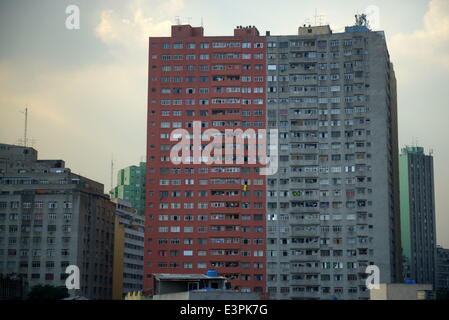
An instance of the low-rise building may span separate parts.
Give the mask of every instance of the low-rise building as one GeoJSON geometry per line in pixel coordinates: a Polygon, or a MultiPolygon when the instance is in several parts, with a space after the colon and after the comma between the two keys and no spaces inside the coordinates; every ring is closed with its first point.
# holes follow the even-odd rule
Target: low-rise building
{"type": "Polygon", "coordinates": [[[432,284],[421,284],[407,283],[401,284],[396,283],[392,284],[380,284],[378,289],[370,289],[370,300],[430,300],[434,299],[433,288],[432,284]]]}
{"type": "Polygon", "coordinates": [[[215,270],[210,270],[205,274],[153,274],[153,287],[151,292],[129,292],[125,299],[128,300],[259,300],[263,298],[263,294],[256,292],[243,292],[236,290],[232,290],[230,282],[223,276],[219,276],[215,270]]]}

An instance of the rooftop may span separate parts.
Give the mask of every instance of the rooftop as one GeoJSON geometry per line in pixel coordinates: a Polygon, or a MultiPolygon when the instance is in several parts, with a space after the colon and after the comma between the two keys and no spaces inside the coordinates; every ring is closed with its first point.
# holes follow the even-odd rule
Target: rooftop
{"type": "Polygon", "coordinates": [[[423,147],[415,146],[407,146],[401,149],[403,155],[404,154],[424,154],[424,149],[423,147]]]}
{"type": "Polygon", "coordinates": [[[159,280],[174,280],[172,281],[181,280],[205,280],[218,279],[225,280],[226,278],[222,276],[210,276],[203,274],[154,274],[154,277],[159,280]]]}

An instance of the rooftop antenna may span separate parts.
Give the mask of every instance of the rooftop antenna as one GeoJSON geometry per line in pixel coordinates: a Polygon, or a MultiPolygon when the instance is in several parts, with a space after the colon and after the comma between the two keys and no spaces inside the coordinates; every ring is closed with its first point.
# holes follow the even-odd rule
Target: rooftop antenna
{"type": "Polygon", "coordinates": [[[37,140],[33,138],[30,138],[29,141],[32,148],[34,148],[36,145],[37,144],[37,140]]]}
{"type": "Polygon", "coordinates": [[[110,187],[111,192],[113,188],[113,179],[114,163],[113,155],[112,153],[111,160],[111,174],[110,181],[111,179],[110,184],[111,184],[110,187]]]}
{"type": "Polygon", "coordinates": [[[180,25],[181,23],[180,16],[175,16],[175,21],[176,25],[180,25]]]}
{"type": "Polygon", "coordinates": [[[360,14],[356,14],[355,17],[356,21],[355,26],[364,26],[368,28],[369,30],[369,23],[367,19],[367,15],[364,13],[360,14]]]}
{"type": "Polygon", "coordinates": [[[323,22],[326,16],[324,14],[320,14],[318,17],[318,25],[321,26],[325,24],[325,22],[323,22]]]}
{"type": "Polygon", "coordinates": [[[201,27],[204,27],[203,22],[203,17],[201,17],[201,27]]]}
{"type": "Polygon", "coordinates": [[[315,20],[315,26],[322,26],[323,24],[322,20],[323,22],[324,15],[322,14],[318,14],[317,9],[315,9],[314,22],[315,20]]]}
{"type": "Polygon", "coordinates": [[[25,118],[24,131],[24,135],[23,142],[22,142],[24,147],[27,147],[27,130],[28,122],[27,124],[28,114],[28,108],[26,104],[26,107],[24,111],[21,111],[21,113],[24,113],[25,118]]]}

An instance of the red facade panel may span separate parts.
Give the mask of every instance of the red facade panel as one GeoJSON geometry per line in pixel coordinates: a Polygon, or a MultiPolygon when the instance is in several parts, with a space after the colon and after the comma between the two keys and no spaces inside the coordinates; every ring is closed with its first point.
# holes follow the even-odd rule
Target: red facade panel
{"type": "Polygon", "coordinates": [[[266,275],[266,229],[266,193],[265,178],[257,172],[261,164],[174,164],[170,159],[170,151],[177,141],[170,141],[169,136],[174,128],[180,127],[192,133],[192,121],[202,121],[204,130],[214,128],[222,132],[226,129],[265,129],[266,109],[265,89],[266,51],[265,38],[260,36],[256,28],[252,27],[235,29],[234,36],[212,37],[203,37],[203,28],[193,28],[188,25],[172,26],[172,37],[150,37],[149,42],[147,156],[145,258],[145,279],[144,288],[152,288],[151,273],[204,273],[209,269],[216,269],[218,273],[229,278],[233,286],[240,289],[265,291],[266,275]],[[231,99],[223,102],[219,99],[231,99]]]}

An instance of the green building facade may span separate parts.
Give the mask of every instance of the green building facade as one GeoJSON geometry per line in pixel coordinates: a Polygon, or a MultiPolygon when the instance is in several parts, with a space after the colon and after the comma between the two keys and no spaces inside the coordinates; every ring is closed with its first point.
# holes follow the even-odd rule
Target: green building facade
{"type": "Polygon", "coordinates": [[[145,186],[146,166],[146,162],[140,162],[139,166],[130,166],[119,170],[117,174],[117,185],[112,189],[110,193],[112,198],[116,198],[124,200],[130,202],[137,211],[139,215],[144,215],[145,197],[145,186]]]}
{"type": "Polygon", "coordinates": [[[403,148],[399,158],[400,166],[400,174],[401,240],[404,262],[405,280],[413,280],[419,283],[426,283],[435,284],[435,269],[436,239],[434,185],[433,159],[432,155],[426,155],[422,147],[413,146],[403,148]]]}

